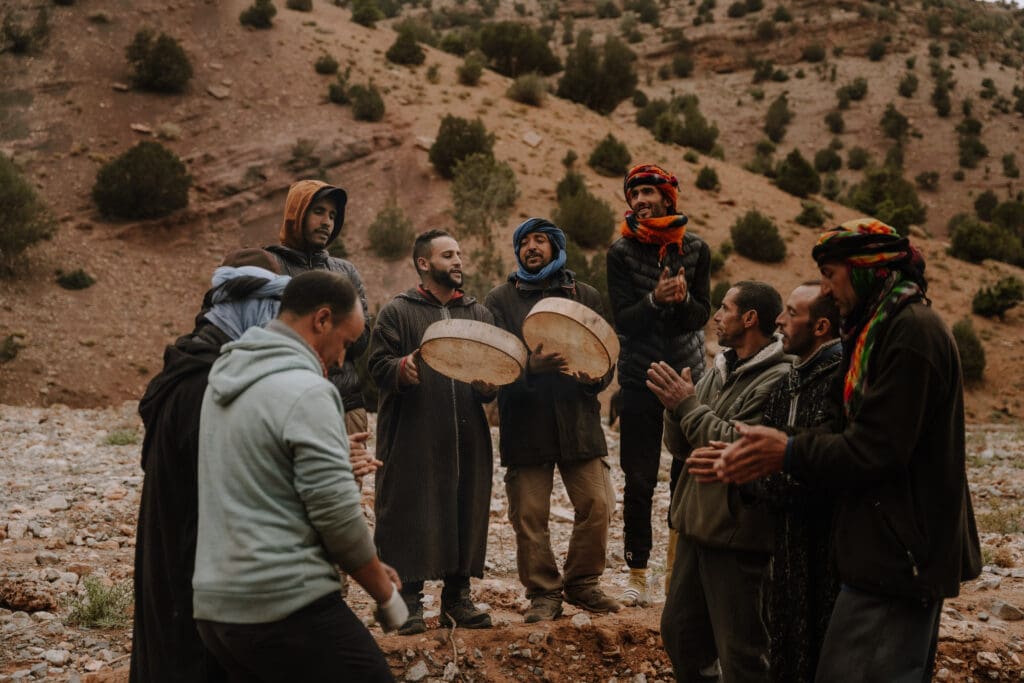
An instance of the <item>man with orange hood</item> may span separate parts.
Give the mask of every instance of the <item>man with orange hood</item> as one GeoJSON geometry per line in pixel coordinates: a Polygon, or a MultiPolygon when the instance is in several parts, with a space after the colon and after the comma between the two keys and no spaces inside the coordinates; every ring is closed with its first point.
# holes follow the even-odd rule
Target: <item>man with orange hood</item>
{"type": "Polygon", "coordinates": [[[290,187],[286,200],[283,220],[279,234],[280,244],[266,247],[277,259],[282,273],[293,277],[310,270],[326,270],[345,274],[357,290],[366,324],[363,333],[355,344],[347,350],[344,362],[329,369],[329,378],[341,395],[344,409],[346,430],[350,436],[367,432],[367,419],[361,384],[354,362],[366,349],[369,343],[370,325],[365,288],[356,267],[349,261],[331,255],[328,249],[338,237],[343,226],[347,196],[344,190],[317,180],[300,180],[290,187]]]}
{"type": "MultiPolygon", "coordinates": [[[[621,431],[620,460],[626,479],[624,498],[624,557],[630,569],[629,585],[621,600],[625,605],[640,606],[650,604],[647,569],[652,543],[652,502],[660,462],[663,406],[646,385],[648,367],[662,360],[678,372],[686,368],[696,383],[705,367],[703,328],[710,316],[710,251],[706,243],[686,229],[687,217],[677,210],[678,181],[674,175],[651,163],[634,166],[624,177],[624,196],[630,208],[619,230],[621,236],[609,249],[607,256],[608,291],[621,348],[618,365],[621,431]]],[[[673,483],[681,466],[673,464],[673,483]]],[[[670,572],[673,545],[670,545],[668,568],[670,572]]]]}

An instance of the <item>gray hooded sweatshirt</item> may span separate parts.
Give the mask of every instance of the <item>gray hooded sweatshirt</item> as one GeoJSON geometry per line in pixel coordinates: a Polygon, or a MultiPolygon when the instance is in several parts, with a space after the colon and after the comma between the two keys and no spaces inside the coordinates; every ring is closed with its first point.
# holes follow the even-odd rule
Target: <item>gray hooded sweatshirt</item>
{"type": "Polygon", "coordinates": [[[362,510],[349,459],[349,442],[343,426],[343,407],[337,390],[324,376],[319,358],[298,334],[277,320],[265,328],[249,328],[238,341],[226,344],[212,368],[203,401],[199,440],[198,494],[199,510],[193,605],[194,618],[227,623],[267,623],[281,619],[329,593],[340,590],[335,564],[349,572],[368,563],[376,553],[362,510]]]}

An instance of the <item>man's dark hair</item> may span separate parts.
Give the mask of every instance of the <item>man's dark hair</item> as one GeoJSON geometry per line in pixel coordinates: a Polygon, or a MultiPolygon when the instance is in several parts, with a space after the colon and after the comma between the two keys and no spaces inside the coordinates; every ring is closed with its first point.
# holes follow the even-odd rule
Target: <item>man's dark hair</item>
{"type": "Polygon", "coordinates": [[[345,317],[353,312],[359,302],[356,290],[349,278],[343,274],[329,271],[317,270],[305,272],[291,279],[285,288],[281,298],[280,314],[289,313],[299,317],[307,315],[322,307],[329,307],[335,321],[345,317]]]}
{"type": "Polygon", "coordinates": [[[737,289],[736,304],[741,314],[753,309],[758,314],[758,329],[766,337],[772,337],[776,328],[776,319],[783,309],[783,304],[781,296],[776,289],[769,284],[757,281],[741,281],[732,286],[737,289]]]}
{"type": "Polygon", "coordinates": [[[448,232],[438,229],[431,229],[416,236],[413,247],[412,256],[414,267],[418,271],[417,260],[421,257],[429,257],[431,252],[431,245],[432,241],[438,238],[451,236],[448,232]]]}
{"type": "MultiPolygon", "coordinates": [[[[840,334],[840,329],[841,319],[838,308],[835,302],[831,297],[824,296],[820,293],[813,299],[809,305],[809,312],[812,320],[817,320],[823,318],[829,322],[830,326],[830,339],[836,339],[840,334]]],[[[817,287],[820,289],[820,280],[804,281],[800,286],[817,287]]]]}

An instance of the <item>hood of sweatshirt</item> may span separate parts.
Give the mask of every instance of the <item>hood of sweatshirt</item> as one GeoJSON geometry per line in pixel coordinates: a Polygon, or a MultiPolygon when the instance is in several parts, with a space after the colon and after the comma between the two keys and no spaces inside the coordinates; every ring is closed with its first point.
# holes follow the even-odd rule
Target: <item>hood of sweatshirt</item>
{"type": "Polygon", "coordinates": [[[340,233],[343,225],[347,198],[345,191],[318,180],[301,180],[291,185],[286,200],[283,220],[279,233],[279,240],[282,245],[306,253],[308,248],[303,232],[303,224],[306,212],[315,200],[325,196],[332,197],[338,208],[332,232],[326,244],[327,247],[334,242],[340,233]]]}
{"type": "Polygon", "coordinates": [[[268,329],[256,327],[248,329],[238,340],[225,345],[220,356],[211,369],[207,384],[212,398],[219,405],[226,406],[259,381],[273,374],[298,370],[307,370],[322,378],[323,372],[320,361],[313,350],[295,334],[275,330],[282,325],[273,321],[268,329]]]}

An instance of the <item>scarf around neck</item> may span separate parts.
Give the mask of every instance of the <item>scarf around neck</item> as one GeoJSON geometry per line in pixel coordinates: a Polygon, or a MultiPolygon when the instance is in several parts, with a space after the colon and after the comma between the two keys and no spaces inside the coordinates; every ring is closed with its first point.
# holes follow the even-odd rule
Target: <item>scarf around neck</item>
{"type": "Polygon", "coordinates": [[[659,262],[664,259],[668,246],[673,244],[677,245],[678,253],[683,254],[683,241],[686,231],[686,226],[688,219],[685,215],[677,213],[655,218],[642,219],[637,217],[633,212],[629,211],[620,227],[620,234],[627,239],[632,239],[645,244],[659,245],[659,262]]]}

